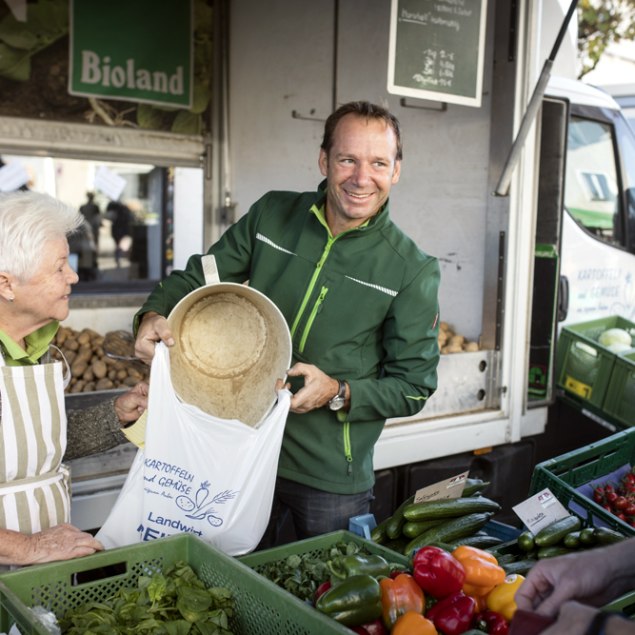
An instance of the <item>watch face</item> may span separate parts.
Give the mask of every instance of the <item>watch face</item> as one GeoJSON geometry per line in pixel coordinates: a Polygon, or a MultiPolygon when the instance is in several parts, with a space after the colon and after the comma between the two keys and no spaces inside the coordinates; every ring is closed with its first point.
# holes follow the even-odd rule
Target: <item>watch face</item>
{"type": "Polygon", "coordinates": [[[337,396],[335,397],[329,401],[329,408],[334,411],[336,411],[340,409],[344,406],[345,401],[346,400],[342,397],[337,396]]]}

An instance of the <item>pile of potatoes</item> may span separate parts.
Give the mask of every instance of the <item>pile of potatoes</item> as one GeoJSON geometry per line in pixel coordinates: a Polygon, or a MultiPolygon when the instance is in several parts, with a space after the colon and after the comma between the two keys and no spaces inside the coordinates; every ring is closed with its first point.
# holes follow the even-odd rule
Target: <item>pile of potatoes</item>
{"type": "Polygon", "coordinates": [[[150,368],[139,362],[118,360],[106,355],[103,348],[104,336],[91,329],[86,328],[80,331],[68,327],[60,326],[53,343],[61,350],[71,368],[71,381],[66,390],[69,393],[74,393],[98,391],[132,387],[142,380],[147,380],[150,368]]]}
{"type": "Polygon", "coordinates": [[[477,352],[480,348],[478,342],[474,341],[468,341],[463,335],[457,334],[451,326],[447,322],[441,321],[439,326],[438,341],[439,347],[441,354],[457,353],[462,352],[477,352]]]}

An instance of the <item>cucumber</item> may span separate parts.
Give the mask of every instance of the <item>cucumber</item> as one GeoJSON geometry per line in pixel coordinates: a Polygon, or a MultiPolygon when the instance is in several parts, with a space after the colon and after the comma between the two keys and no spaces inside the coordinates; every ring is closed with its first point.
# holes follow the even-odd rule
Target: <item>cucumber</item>
{"type": "Polygon", "coordinates": [[[490,485],[490,481],[484,481],[478,478],[467,478],[462,494],[462,497],[469,497],[473,495],[483,491],[486,487],[490,485]]]}
{"type": "Polygon", "coordinates": [[[494,514],[493,512],[484,512],[480,513],[472,513],[456,518],[449,519],[435,527],[425,531],[407,544],[403,553],[409,557],[415,551],[426,545],[434,543],[452,543],[464,537],[472,535],[487,523],[494,514]]]}
{"type": "Polygon", "coordinates": [[[481,549],[486,549],[502,544],[503,540],[495,536],[474,534],[476,535],[467,536],[451,543],[450,544],[453,550],[457,547],[463,545],[475,547],[481,549]]]}
{"type": "Polygon", "coordinates": [[[593,532],[595,537],[596,545],[607,545],[622,541],[625,537],[620,533],[607,527],[596,527],[593,532]]]}
{"type": "Polygon", "coordinates": [[[521,560],[517,560],[513,562],[507,563],[501,565],[505,571],[507,575],[515,574],[524,575],[537,563],[537,560],[528,558],[521,560]]]}
{"type": "Polygon", "coordinates": [[[586,527],[580,531],[580,541],[581,545],[585,547],[589,547],[595,545],[596,543],[595,529],[592,527],[586,527]]]}
{"type": "Polygon", "coordinates": [[[402,528],[402,533],[406,538],[412,539],[429,529],[442,523],[443,519],[433,519],[435,520],[419,521],[421,522],[413,521],[406,521],[402,528]]]}
{"type": "Polygon", "coordinates": [[[386,528],[389,518],[383,521],[377,525],[371,530],[370,535],[370,539],[374,542],[378,544],[384,544],[388,539],[386,532],[386,528]]]}
{"type": "Polygon", "coordinates": [[[525,552],[529,552],[533,550],[535,546],[534,536],[532,532],[528,530],[524,531],[518,536],[517,541],[518,546],[521,550],[525,552]]]}
{"type": "Polygon", "coordinates": [[[548,546],[542,547],[538,549],[536,555],[538,559],[549,558],[572,553],[572,551],[566,547],[559,545],[548,546]]]}
{"type": "Polygon", "coordinates": [[[583,546],[580,538],[581,530],[576,531],[572,531],[563,537],[562,544],[566,547],[570,549],[575,549],[579,548],[583,546]]]}
{"type": "Polygon", "coordinates": [[[488,498],[482,497],[460,497],[460,498],[429,501],[418,503],[413,503],[406,506],[403,512],[405,519],[411,521],[419,521],[443,518],[452,518],[464,516],[471,513],[494,512],[498,512],[501,508],[498,503],[488,498]]]}
{"type": "Polygon", "coordinates": [[[582,521],[578,516],[570,515],[555,521],[542,529],[536,534],[534,539],[535,545],[539,548],[554,546],[560,542],[570,532],[578,530],[582,528],[582,521]]]}
{"type": "Polygon", "coordinates": [[[389,539],[393,540],[398,539],[401,535],[402,528],[405,522],[403,513],[405,508],[414,502],[414,495],[411,496],[400,504],[393,514],[388,520],[386,526],[386,534],[389,539]]]}

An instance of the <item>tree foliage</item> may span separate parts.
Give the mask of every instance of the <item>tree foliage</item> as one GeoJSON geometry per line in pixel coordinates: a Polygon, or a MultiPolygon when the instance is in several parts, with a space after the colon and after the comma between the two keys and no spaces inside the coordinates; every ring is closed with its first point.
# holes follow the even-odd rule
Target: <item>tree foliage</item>
{"type": "Polygon", "coordinates": [[[594,69],[602,55],[610,44],[625,40],[635,40],[635,0],[579,0],[578,7],[578,47],[582,62],[580,77],[594,69]]]}

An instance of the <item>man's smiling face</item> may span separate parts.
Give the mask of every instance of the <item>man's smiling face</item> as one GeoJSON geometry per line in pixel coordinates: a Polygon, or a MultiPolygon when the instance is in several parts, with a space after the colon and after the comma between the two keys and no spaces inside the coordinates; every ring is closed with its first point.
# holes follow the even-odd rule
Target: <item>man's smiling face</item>
{"type": "Polygon", "coordinates": [[[401,163],[396,159],[397,149],[397,142],[395,134],[391,126],[381,119],[367,118],[352,114],[348,114],[339,121],[335,129],[332,147],[327,154],[324,150],[320,151],[319,161],[320,171],[327,179],[326,218],[333,235],[360,225],[376,214],[388,199],[391,187],[399,180],[401,163]]]}

